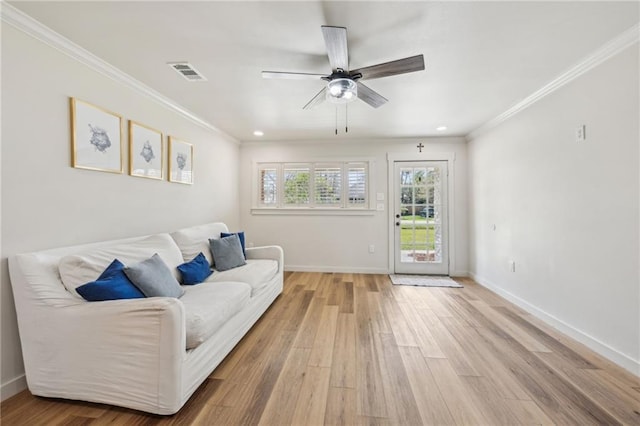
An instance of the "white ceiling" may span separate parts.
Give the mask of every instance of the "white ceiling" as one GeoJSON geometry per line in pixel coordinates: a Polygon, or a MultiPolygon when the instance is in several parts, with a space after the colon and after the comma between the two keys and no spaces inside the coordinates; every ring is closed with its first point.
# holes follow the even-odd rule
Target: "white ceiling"
{"type": "Polygon", "coordinates": [[[638,2],[353,2],[265,2],[167,2],[163,1],[119,2],[9,2],[30,16],[171,99],[208,122],[241,141],[255,140],[254,129],[264,130],[267,140],[305,140],[333,138],[337,107],[327,102],[311,110],[301,109],[323,86],[322,81],[261,79],[261,70],[319,73],[330,73],[320,25],[347,26],[351,69],[423,53],[427,70],[364,82],[390,101],[376,110],[359,100],[348,105],[349,134],[344,136],[344,107],[339,107],[339,137],[358,138],[418,137],[468,134],[524,98],[639,21],[638,2]],[[188,82],[167,66],[166,62],[188,61],[209,80],[205,82],[188,82]],[[435,131],[439,125],[449,126],[446,132],[435,131]]]}

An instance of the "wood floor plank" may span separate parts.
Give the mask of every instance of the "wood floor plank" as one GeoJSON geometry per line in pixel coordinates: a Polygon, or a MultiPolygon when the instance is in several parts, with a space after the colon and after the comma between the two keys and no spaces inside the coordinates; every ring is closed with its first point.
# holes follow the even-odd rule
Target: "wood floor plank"
{"type": "Polygon", "coordinates": [[[439,390],[420,350],[412,347],[400,347],[399,350],[404,365],[406,369],[411,388],[417,404],[423,424],[434,425],[449,425],[455,423],[439,390]]]}
{"type": "Polygon", "coordinates": [[[560,425],[619,424],[640,424],[640,379],[469,279],[457,279],[465,288],[447,289],[392,285],[387,275],[286,272],[283,292],[176,415],[160,416],[102,404],[36,397],[25,391],[5,401],[0,406],[0,423],[13,426],[100,425],[153,426],[176,425],[273,425],[328,424],[332,425],[467,424],[475,425],[520,424],[560,425]]]}
{"type": "Polygon", "coordinates": [[[534,401],[528,400],[521,400],[505,399],[504,402],[507,407],[512,411],[517,418],[519,424],[527,425],[555,426],[555,424],[540,408],[534,401]]]}
{"type": "Polygon", "coordinates": [[[259,421],[259,425],[283,425],[290,424],[292,419],[294,410],[297,402],[299,393],[303,383],[311,350],[310,348],[294,348],[289,353],[282,370],[268,400],[264,411],[259,421]]]}
{"type": "Polygon", "coordinates": [[[320,328],[323,309],[326,304],[326,298],[314,297],[311,302],[306,314],[300,325],[298,333],[294,342],[294,347],[301,348],[312,348],[319,328],[320,328]]]}
{"type": "Polygon", "coordinates": [[[330,369],[323,367],[308,366],[302,387],[300,391],[295,409],[293,415],[291,425],[323,425],[325,416],[326,404],[329,389],[330,369]]]}
{"type": "Polygon", "coordinates": [[[348,281],[344,283],[343,289],[344,295],[340,309],[340,313],[354,313],[354,285],[353,281],[348,281]]]}
{"type": "Polygon", "coordinates": [[[417,343],[424,357],[439,358],[445,358],[445,356],[438,344],[436,340],[431,333],[428,326],[424,321],[422,315],[420,315],[411,303],[402,302],[398,304],[406,319],[407,326],[412,329],[416,337],[417,343]]]}
{"type": "Polygon", "coordinates": [[[609,386],[603,381],[594,381],[593,376],[589,374],[594,369],[586,369],[576,368],[569,362],[556,353],[543,353],[538,355],[543,361],[575,386],[592,401],[598,401],[598,405],[614,416],[623,423],[628,424],[636,424],[640,425],[640,403],[624,394],[613,392],[613,388],[609,386]]]}
{"type": "Polygon", "coordinates": [[[369,318],[373,332],[378,333],[391,333],[392,331],[391,327],[387,318],[386,312],[383,308],[380,293],[377,291],[367,293],[367,299],[369,306],[369,318]]]}
{"type": "Polygon", "coordinates": [[[263,368],[258,369],[259,373],[255,375],[257,379],[249,382],[244,388],[242,394],[236,397],[245,403],[236,405],[241,416],[238,424],[257,424],[263,413],[269,398],[273,390],[282,370],[295,337],[295,333],[283,329],[268,354],[260,365],[263,368]]]}
{"type": "Polygon", "coordinates": [[[339,307],[334,305],[324,305],[320,321],[322,326],[316,335],[309,361],[310,366],[326,367],[330,368],[332,364],[338,315],[339,307]]]}
{"type": "Polygon", "coordinates": [[[593,369],[596,368],[593,364],[577,353],[532,324],[508,308],[506,307],[496,307],[495,309],[533,335],[547,347],[552,351],[567,359],[577,368],[593,369]]]}
{"type": "MultiPolygon", "coordinates": [[[[580,390],[563,379],[543,362],[536,354],[528,351],[521,345],[513,339],[508,340],[489,335],[487,341],[492,341],[495,345],[494,349],[504,355],[504,360],[521,384],[549,417],[557,419],[562,423],[569,424],[621,424],[614,418],[584,395],[580,390]]],[[[492,333],[485,329],[479,328],[478,333],[492,333]]]]}
{"type": "Polygon", "coordinates": [[[489,421],[491,425],[513,425],[518,423],[517,417],[509,408],[505,403],[505,399],[499,394],[498,390],[494,385],[488,377],[460,376],[461,381],[467,388],[479,409],[489,421]]]}
{"type": "Polygon", "coordinates": [[[385,299],[382,301],[384,310],[386,313],[386,317],[396,342],[399,346],[405,346],[418,347],[417,339],[415,335],[413,327],[408,324],[407,317],[395,299],[385,299]]]}
{"type": "Polygon", "coordinates": [[[377,351],[373,339],[372,320],[369,312],[368,293],[365,287],[356,287],[356,321],[357,353],[357,376],[358,416],[387,418],[388,414],[381,373],[378,360],[380,355],[377,351]]]}
{"type": "Polygon", "coordinates": [[[385,397],[389,411],[388,416],[391,420],[398,424],[420,424],[421,418],[402,359],[395,340],[392,334],[379,333],[374,335],[374,344],[376,345],[378,353],[383,354],[379,359],[384,389],[385,397]]]}
{"type": "MultiPolygon", "coordinates": [[[[470,361],[481,376],[485,377],[494,384],[494,390],[504,399],[532,400],[530,396],[513,375],[496,356],[489,346],[482,340],[473,327],[465,327],[461,326],[457,323],[447,324],[448,330],[450,330],[464,352],[468,354],[474,354],[469,359],[470,361]]],[[[447,323],[448,318],[443,318],[442,322],[447,323]]]]}
{"type": "Polygon", "coordinates": [[[356,411],[357,399],[356,390],[354,389],[338,387],[330,387],[328,393],[324,424],[328,426],[352,426],[356,424],[358,420],[358,417],[356,411]]]}
{"type": "Polygon", "coordinates": [[[469,302],[483,315],[488,319],[495,323],[499,324],[508,334],[518,341],[530,351],[539,352],[550,352],[552,351],[533,336],[529,335],[526,330],[523,329],[508,318],[506,318],[493,308],[481,300],[469,302]]]}
{"type": "Polygon", "coordinates": [[[430,326],[430,332],[436,340],[443,353],[450,362],[457,375],[479,376],[480,374],[473,366],[473,365],[469,358],[471,354],[467,354],[446,326],[440,320],[430,326]]]}
{"type": "Polygon", "coordinates": [[[428,358],[426,362],[450,413],[456,424],[461,425],[488,425],[492,423],[483,415],[481,410],[479,409],[450,363],[448,359],[428,358]]]}
{"type": "Polygon", "coordinates": [[[339,313],[337,323],[333,359],[331,367],[331,372],[330,385],[333,387],[355,389],[357,384],[356,376],[357,364],[356,360],[357,356],[356,322],[355,315],[350,313],[339,313]]]}

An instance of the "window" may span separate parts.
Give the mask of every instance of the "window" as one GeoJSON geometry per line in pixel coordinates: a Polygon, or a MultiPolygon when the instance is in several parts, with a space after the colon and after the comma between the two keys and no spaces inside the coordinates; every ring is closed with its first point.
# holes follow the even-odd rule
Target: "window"
{"type": "Polygon", "coordinates": [[[308,166],[285,165],[284,170],[284,204],[289,206],[304,205],[308,205],[310,202],[310,189],[309,185],[310,179],[310,171],[308,166]]]}
{"type": "Polygon", "coordinates": [[[340,207],[342,199],[342,168],[334,164],[334,166],[316,166],[314,170],[315,203],[319,205],[340,207]]]}
{"type": "Polygon", "coordinates": [[[277,205],[278,200],[277,193],[277,169],[274,167],[266,167],[259,170],[261,186],[260,184],[259,196],[261,205],[269,205],[273,206],[277,205]]]}
{"type": "Polygon", "coordinates": [[[257,195],[257,208],[278,209],[324,209],[328,210],[347,209],[369,209],[369,161],[353,162],[292,163],[257,163],[258,188],[257,195]]]}
{"type": "Polygon", "coordinates": [[[366,198],[367,190],[367,170],[364,164],[353,164],[348,166],[348,204],[351,206],[361,206],[366,205],[367,197],[366,198]]]}

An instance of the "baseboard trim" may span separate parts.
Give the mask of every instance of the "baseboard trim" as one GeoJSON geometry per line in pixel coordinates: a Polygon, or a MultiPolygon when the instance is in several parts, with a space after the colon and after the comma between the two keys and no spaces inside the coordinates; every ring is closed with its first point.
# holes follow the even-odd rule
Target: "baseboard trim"
{"type": "Polygon", "coordinates": [[[0,388],[0,400],[3,401],[19,393],[27,388],[26,376],[24,374],[2,384],[0,388]]]}
{"type": "Polygon", "coordinates": [[[290,272],[322,272],[329,273],[333,272],[338,273],[351,273],[374,274],[387,274],[391,272],[385,268],[366,268],[350,267],[328,266],[299,265],[285,265],[284,270],[290,272]]]}
{"type": "Polygon", "coordinates": [[[496,284],[472,272],[468,274],[474,281],[499,295],[563,333],[574,339],[628,371],[640,377],[640,360],[635,360],[629,356],[604,343],[584,332],[550,314],[519,297],[503,289],[496,284]]]}

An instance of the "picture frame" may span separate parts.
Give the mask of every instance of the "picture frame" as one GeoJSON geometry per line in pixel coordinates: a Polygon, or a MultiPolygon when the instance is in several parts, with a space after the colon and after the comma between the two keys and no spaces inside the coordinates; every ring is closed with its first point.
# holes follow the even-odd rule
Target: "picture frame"
{"type": "Polygon", "coordinates": [[[169,181],[184,184],[193,184],[193,145],[180,139],[170,136],[169,135],[168,154],[169,160],[168,167],[169,181]]]}
{"type": "Polygon", "coordinates": [[[71,97],[70,101],[71,121],[71,163],[73,168],[102,171],[114,173],[123,173],[123,135],[122,116],[103,108],[81,100],[71,97]]]}
{"type": "Polygon", "coordinates": [[[163,164],[164,166],[163,148],[164,134],[160,131],[135,121],[129,120],[128,130],[129,140],[129,175],[139,177],[161,180],[163,179],[163,164]]]}

